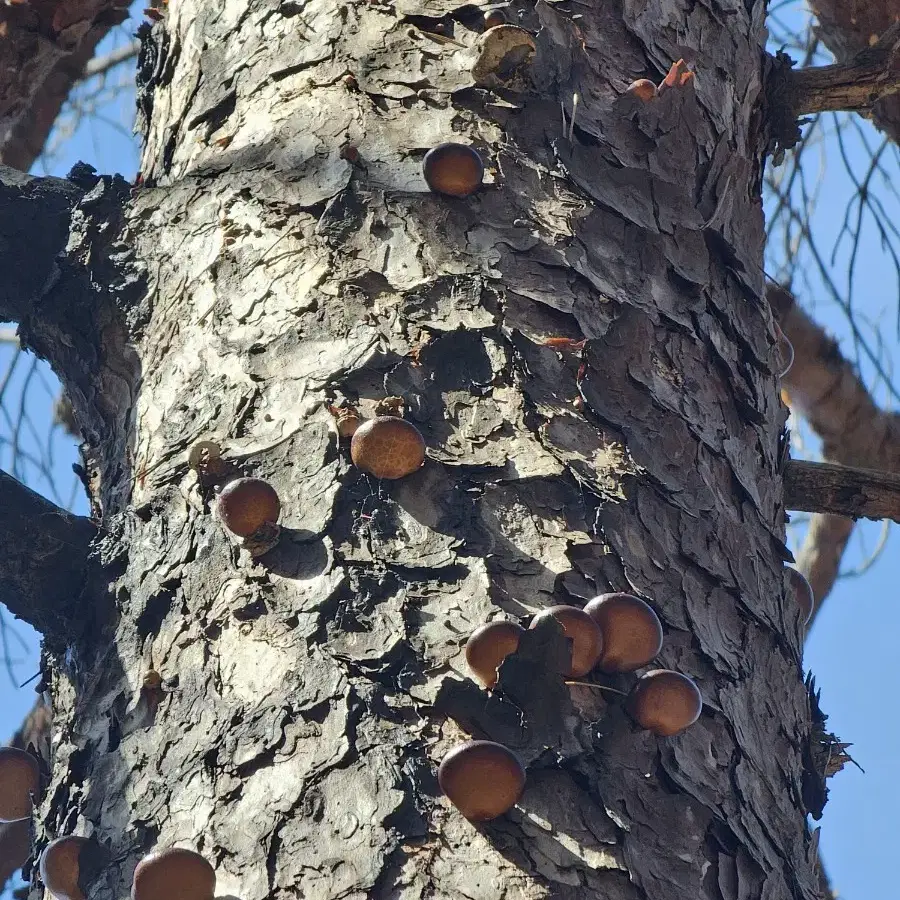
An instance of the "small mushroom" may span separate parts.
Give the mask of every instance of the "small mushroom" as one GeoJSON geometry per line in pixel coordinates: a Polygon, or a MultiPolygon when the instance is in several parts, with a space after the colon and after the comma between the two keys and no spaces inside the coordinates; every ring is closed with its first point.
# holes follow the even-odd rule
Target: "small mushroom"
{"type": "Polygon", "coordinates": [[[247,538],[259,531],[264,525],[276,523],[280,514],[281,504],[276,491],[266,482],[257,478],[239,478],[228,483],[219,494],[216,505],[219,516],[225,527],[233,534],[242,538],[247,538]]]}
{"type": "Polygon", "coordinates": [[[639,79],[632,82],[625,91],[626,95],[633,97],[643,102],[649,102],[656,98],[658,90],[655,84],[650,79],[639,79]]]}
{"type": "Polygon", "coordinates": [[[40,858],[40,877],[48,891],[58,900],[85,900],[86,895],[82,886],[90,866],[82,866],[82,855],[90,856],[90,849],[96,846],[95,842],[88,838],[75,836],[64,836],[51,841],[45,848],[40,858]]]}
{"type": "Polygon", "coordinates": [[[515,25],[507,24],[499,24],[486,30],[476,40],[475,49],[477,56],[471,70],[474,81],[482,87],[515,90],[521,89],[525,83],[523,73],[534,57],[536,46],[535,38],[527,31],[515,25]]]}
{"type": "Polygon", "coordinates": [[[351,457],[354,465],[377,478],[393,480],[405,477],[419,469],[425,461],[425,442],[419,430],[411,423],[395,416],[377,416],[359,426],[353,435],[351,443],[351,457]]]}
{"type": "Polygon", "coordinates": [[[603,647],[603,636],[598,625],[584,610],[571,606],[559,605],[548,608],[535,616],[530,627],[535,628],[538,622],[548,617],[553,617],[562,627],[566,637],[572,641],[570,670],[567,676],[575,678],[583,676],[593,669],[600,657],[603,647]]]}
{"type": "Polygon", "coordinates": [[[30,817],[33,806],[33,799],[38,793],[40,781],[40,769],[38,761],[32,754],[20,749],[4,746],[0,751],[0,822],[13,822],[30,817]]]}
{"type": "Polygon", "coordinates": [[[501,7],[497,7],[484,14],[484,26],[485,30],[508,24],[508,17],[501,7]]]}
{"type": "Polygon", "coordinates": [[[467,664],[488,689],[494,688],[498,678],[498,669],[503,660],[518,649],[520,639],[525,632],[518,624],[508,621],[494,621],[481,626],[472,633],[465,646],[467,664]]]}
{"type": "Polygon", "coordinates": [[[640,598],[624,593],[610,593],[596,597],[586,605],[585,610],[598,625],[603,635],[603,648],[598,664],[600,669],[608,673],[621,673],[633,671],[646,665],[657,656],[662,646],[663,638],[661,623],[652,608],[640,598]]]}
{"type": "Polygon", "coordinates": [[[457,197],[466,197],[475,192],[482,185],[484,174],[484,164],[478,152],[468,145],[448,142],[440,144],[428,151],[423,160],[423,176],[430,189],[436,193],[457,197]]]}
{"type": "Polygon", "coordinates": [[[810,584],[801,572],[791,567],[786,567],[788,575],[789,589],[801,612],[802,624],[806,625],[810,621],[815,605],[814,593],[810,584]]]}
{"type": "Polygon", "coordinates": [[[216,880],[215,871],[207,860],[192,850],[173,848],[150,854],[142,859],[135,869],[131,894],[132,900],[205,900],[214,900],[216,880]]]}
{"type": "Polygon", "coordinates": [[[678,672],[660,669],[651,671],[641,676],[629,694],[625,704],[628,712],[641,727],[663,736],[672,736],[686,729],[698,719],[702,710],[702,698],[698,688],[692,679],[678,672]]]}
{"type": "Polygon", "coordinates": [[[525,786],[525,771],[519,760],[507,747],[491,741],[475,740],[455,747],[445,756],[439,767],[438,776],[439,785],[452,804],[468,819],[475,822],[489,821],[503,814],[513,807],[520,798],[525,786]]]}

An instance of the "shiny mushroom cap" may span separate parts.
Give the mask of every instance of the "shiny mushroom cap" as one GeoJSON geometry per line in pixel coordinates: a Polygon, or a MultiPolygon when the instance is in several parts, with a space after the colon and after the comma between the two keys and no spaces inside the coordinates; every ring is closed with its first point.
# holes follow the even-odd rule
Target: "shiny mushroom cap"
{"type": "Polygon", "coordinates": [[[583,610],[574,606],[559,605],[548,608],[534,617],[530,627],[534,628],[541,621],[549,617],[554,618],[562,627],[566,637],[572,641],[570,670],[568,675],[575,678],[583,676],[592,670],[600,658],[603,647],[603,636],[598,624],[583,610]]]}
{"type": "Polygon", "coordinates": [[[456,143],[442,143],[429,151],[425,156],[423,162],[423,176],[430,189],[436,193],[457,197],[465,197],[471,195],[481,186],[484,176],[484,164],[478,152],[468,145],[456,143]]]}
{"type": "Polygon", "coordinates": [[[40,769],[38,761],[33,755],[23,750],[11,747],[2,747],[0,751],[0,822],[11,822],[30,817],[32,812],[33,800],[37,795],[40,785],[40,769]]]}
{"type": "Polygon", "coordinates": [[[468,665],[487,688],[494,688],[498,678],[498,669],[503,660],[510,654],[517,651],[524,629],[516,623],[508,621],[494,621],[481,626],[473,632],[466,643],[465,652],[468,665]]]}
{"type": "Polygon", "coordinates": [[[236,536],[244,538],[251,536],[266,524],[277,522],[281,508],[280,500],[275,490],[267,482],[257,478],[240,478],[228,483],[219,494],[217,501],[218,514],[225,527],[236,536]]]}
{"type": "Polygon", "coordinates": [[[624,673],[643,667],[653,660],[661,650],[663,638],[661,623],[652,608],[640,598],[624,593],[610,593],[599,596],[588,603],[584,609],[598,625],[603,635],[603,649],[598,665],[601,670],[610,673],[624,673]]]}
{"type": "Polygon", "coordinates": [[[139,862],[134,873],[131,900],[213,900],[215,893],[216,878],[214,869],[206,859],[191,850],[174,848],[149,854],[139,862]]]}
{"type": "Polygon", "coordinates": [[[647,672],[635,684],[626,701],[626,709],[640,726],[662,736],[671,736],[677,734],[696,722],[702,712],[702,697],[693,679],[674,671],[661,669],[647,672]]]}
{"type": "Polygon", "coordinates": [[[518,759],[508,748],[495,742],[479,740],[467,742],[452,749],[444,758],[439,767],[438,778],[441,789],[455,807],[469,820],[479,822],[491,820],[503,814],[513,807],[520,798],[525,786],[525,771],[518,759]]]}
{"type": "Polygon", "coordinates": [[[377,478],[395,480],[411,474],[421,467],[425,459],[425,442],[419,430],[407,420],[394,416],[379,416],[361,424],[354,433],[351,442],[351,457],[354,465],[377,478]]]}

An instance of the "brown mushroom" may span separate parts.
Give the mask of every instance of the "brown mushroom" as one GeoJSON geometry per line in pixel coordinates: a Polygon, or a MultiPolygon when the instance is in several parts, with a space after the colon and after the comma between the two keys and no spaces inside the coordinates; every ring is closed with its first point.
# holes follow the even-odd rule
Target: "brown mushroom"
{"type": "Polygon", "coordinates": [[[597,666],[606,673],[621,673],[633,671],[646,665],[656,657],[662,647],[663,635],[661,624],[653,609],[641,599],[626,593],[611,593],[597,596],[586,605],[585,610],[598,625],[603,635],[603,649],[597,666]]]}
{"type": "Polygon", "coordinates": [[[32,813],[33,799],[37,795],[40,781],[40,770],[38,761],[32,754],[20,749],[4,746],[0,751],[0,822],[12,822],[29,817],[32,813]]]}
{"type": "Polygon", "coordinates": [[[481,626],[472,633],[465,646],[465,654],[468,665],[488,689],[493,688],[497,682],[499,666],[506,657],[517,650],[521,636],[525,633],[523,628],[514,622],[506,621],[494,621],[481,626]]]}
{"type": "Polygon", "coordinates": [[[225,527],[236,536],[244,538],[251,536],[265,525],[276,523],[280,514],[281,504],[276,491],[266,482],[257,478],[240,478],[228,483],[218,496],[217,505],[218,514],[225,527]]]}
{"type": "Polygon", "coordinates": [[[814,593],[810,584],[801,572],[791,567],[786,567],[787,569],[790,592],[801,611],[802,624],[806,625],[810,621],[815,605],[814,593]]]}
{"type": "Polygon", "coordinates": [[[486,30],[492,28],[500,26],[508,23],[508,17],[506,13],[504,13],[503,9],[498,7],[484,14],[484,27],[486,30]]]}
{"type": "Polygon", "coordinates": [[[465,197],[475,192],[482,184],[484,175],[484,165],[478,152],[468,145],[456,143],[442,143],[429,151],[425,156],[423,162],[423,176],[430,189],[437,193],[457,197],[465,197]]]}
{"type": "Polygon", "coordinates": [[[702,710],[702,698],[698,688],[692,679],[678,672],[660,669],[651,671],[641,676],[629,694],[626,703],[626,709],[640,726],[662,736],[672,736],[686,729],[698,719],[702,710]]]}
{"type": "Polygon", "coordinates": [[[131,894],[132,900],[212,900],[215,894],[216,878],[215,872],[209,862],[197,853],[186,849],[174,848],[150,854],[142,859],[135,869],[131,894]]]}
{"type": "Polygon", "coordinates": [[[354,464],[365,472],[382,479],[399,479],[412,473],[421,467],[425,459],[425,442],[420,432],[412,423],[395,416],[379,416],[361,424],[353,435],[351,443],[351,457],[354,464]]]}
{"type": "Polygon", "coordinates": [[[439,767],[438,778],[441,789],[455,807],[469,820],[479,822],[491,820],[503,814],[513,807],[520,798],[525,786],[525,771],[517,757],[505,746],[491,741],[475,740],[455,747],[445,756],[439,767]]]}
{"type": "Polygon", "coordinates": [[[650,79],[639,79],[632,82],[625,91],[626,95],[634,97],[644,102],[651,102],[657,95],[657,87],[650,79]]]}
{"type": "Polygon", "coordinates": [[[598,625],[584,610],[573,606],[559,605],[548,608],[534,617],[530,627],[534,629],[539,621],[552,616],[563,628],[566,637],[572,641],[571,656],[571,666],[568,675],[575,678],[583,676],[593,669],[601,655],[603,647],[603,636],[598,625]]]}
{"type": "Polygon", "coordinates": [[[58,900],[86,900],[80,882],[82,871],[81,859],[83,851],[93,842],[88,838],[73,836],[64,836],[51,841],[44,850],[40,859],[40,877],[49,892],[58,900]]]}

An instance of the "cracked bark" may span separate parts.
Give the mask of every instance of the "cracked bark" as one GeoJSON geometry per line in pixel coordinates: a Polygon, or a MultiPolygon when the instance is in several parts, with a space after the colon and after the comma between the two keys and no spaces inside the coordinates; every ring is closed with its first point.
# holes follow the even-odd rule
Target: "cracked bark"
{"type": "Polygon", "coordinates": [[[283,6],[192,1],[142,33],[140,100],[146,143],[141,169],[147,186],[129,200],[113,180],[79,179],[56,291],[25,309],[25,334],[80,391],[68,388],[85,441],[92,501],[107,534],[103,551],[119,618],[45,665],[54,704],[53,777],[39,811],[38,847],[61,832],[96,833],[122,861],[92,885],[92,900],[125,896],[135,861],[152,846],[192,846],[217,866],[218,892],[245,900],[428,897],[693,900],[817,898],[816,850],[801,801],[811,714],[802,675],[799,618],[784,594],[784,413],[776,387],[774,327],[761,276],[761,209],[763,3],[740,4],[725,24],[699,6],[673,41],[669,2],[584,9],[577,19],[555,4],[517,5],[520,24],[535,35],[536,52],[516,91],[473,81],[478,33],[469,8],[451,2],[283,6]],[[466,673],[462,648],[469,631],[498,614],[526,617],[555,602],[577,603],[608,589],[635,591],[653,602],[667,631],[660,663],[695,677],[707,704],[702,719],[682,736],[661,740],[630,725],[619,705],[562,684],[543,663],[552,646],[507,661],[521,676],[468,723],[481,734],[507,739],[529,765],[528,788],[517,810],[481,829],[464,822],[436,792],[434,765],[463,735],[466,673]],[[246,472],[268,479],[283,498],[282,543],[257,561],[235,549],[211,513],[211,499],[186,469],[186,451],[199,438],[215,438],[246,472]],[[368,412],[385,394],[401,396],[430,448],[426,466],[402,482],[378,485],[351,468],[326,404],[351,399],[368,412]],[[427,194],[419,170],[426,149],[453,138],[475,145],[489,165],[489,185],[466,201],[427,194]],[[638,108],[620,97],[635,77],[660,78],[678,57],[697,58],[696,78],[638,108]],[[169,685],[153,717],[140,710],[142,676],[153,668],[169,685]],[[581,97],[570,142],[562,139],[559,110],[581,97]],[[579,356],[543,345],[550,335],[586,341],[579,356]]]}

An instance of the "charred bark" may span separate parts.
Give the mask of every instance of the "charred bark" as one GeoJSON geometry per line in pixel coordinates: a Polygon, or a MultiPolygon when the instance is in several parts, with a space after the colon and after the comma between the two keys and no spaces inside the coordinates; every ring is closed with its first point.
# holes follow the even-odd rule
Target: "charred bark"
{"type": "MultiPolygon", "coordinates": [[[[111,574],[119,618],[108,630],[47,664],[58,737],[38,848],[59,832],[95,833],[121,861],[92,887],[93,898],[123,897],[136,860],[152,846],[190,845],[216,865],[220,892],[244,899],[441,896],[676,900],[816,897],[815,844],[805,822],[803,760],[809,756],[810,710],[801,667],[799,615],[784,598],[784,418],[774,371],[774,327],[761,276],[764,4],[738,5],[725,21],[698,6],[674,36],[670,4],[515,5],[523,50],[485,70],[486,39],[471,7],[443,2],[386,6],[181,4],[143,34],[140,70],[145,131],[144,184],[119,222],[112,202],[81,214],[107,265],[100,274],[81,256],[101,315],[111,315],[129,390],[68,391],[104,476],[90,485],[125,571],[111,574]],[[511,659],[535,690],[488,697],[467,686],[462,647],[470,630],[501,612],[524,620],[554,602],[581,603],[608,589],[635,591],[653,602],[667,631],[660,663],[695,677],[707,704],[701,720],[682,736],[662,740],[633,726],[617,704],[564,684],[542,657],[511,659]],[[482,829],[470,825],[436,794],[434,765],[464,734],[462,725],[511,743],[528,765],[528,789],[516,810],[482,829]],[[216,520],[212,493],[185,464],[192,443],[213,438],[241,471],[268,479],[283,500],[281,543],[257,560],[237,548],[216,520]],[[406,480],[379,484],[350,465],[327,408],[347,399],[369,414],[385,396],[399,396],[430,448],[427,465],[406,480]],[[488,185],[466,200],[428,194],[420,174],[424,152],[448,139],[473,145],[488,164],[488,185]],[[661,78],[682,57],[695,68],[644,106],[623,93],[635,77],[661,78]],[[147,273],[146,293],[123,304],[106,284],[133,270],[147,273]],[[108,235],[127,236],[134,258],[114,259],[108,235]],[[154,705],[142,693],[150,670],[166,685],[154,705]],[[455,691],[484,705],[477,718],[446,698],[455,691]]],[[[92,325],[82,373],[97,385],[106,344],[92,325]]]]}

